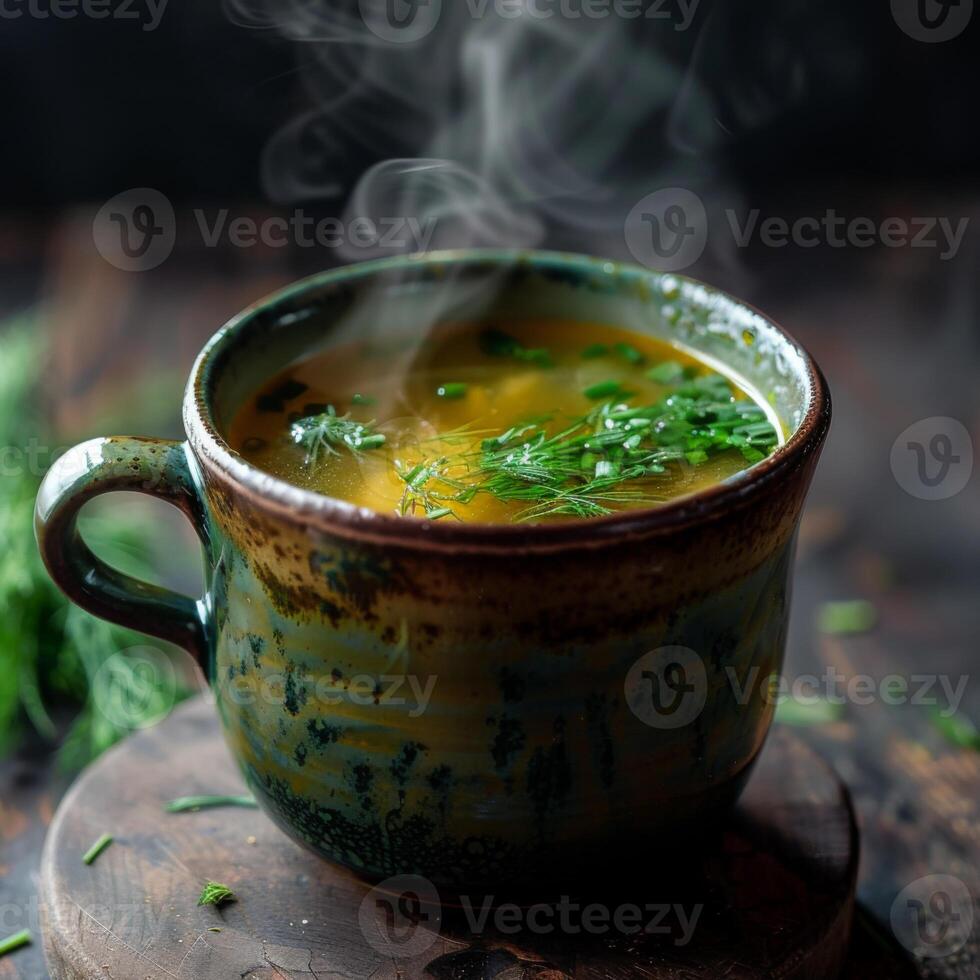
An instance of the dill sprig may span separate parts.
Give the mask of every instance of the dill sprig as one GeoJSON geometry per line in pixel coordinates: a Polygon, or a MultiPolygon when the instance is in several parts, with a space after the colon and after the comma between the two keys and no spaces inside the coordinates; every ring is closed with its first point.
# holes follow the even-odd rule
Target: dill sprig
{"type": "Polygon", "coordinates": [[[668,396],[652,405],[631,405],[622,389],[609,390],[602,404],[554,432],[548,431],[554,417],[533,420],[481,441],[478,448],[425,460],[398,474],[406,486],[397,511],[403,515],[422,512],[431,518],[453,512],[450,503],[467,504],[479,493],[489,494],[501,501],[527,503],[516,519],[531,520],[560,515],[591,517],[611,513],[616,504],[662,501],[666,496],[656,483],[672,467],[700,465],[723,452],[737,450],[750,465],[762,459],[778,444],[778,434],[762,408],[752,402],[735,400],[729,382],[720,375],[711,374],[684,380],[668,396]]]}
{"type": "Polygon", "coordinates": [[[345,448],[354,453],[381,447],[386,441],[385,436],[374,429],[374,422],[361,423],[351,419],[349,413],[342,416],[337,415],[334,406],[328,405],[325,412],[300,419],[291,425],[290,432],[294,442],[307,449],[307,463],[314,466],[321,451],[338,456],[338,448],[345,448]]]}
{"type": "Polygon", "coordinates": [[[247,808],[257,808],[258,805],[254,797],[243,795],[220,795],[214,796],[198,795],[178,798],[168,802],[165,806],[165,810],[170,813],[178,813],[209,808],[229,806],[247,808]]]}
{"type": "Polygon", "coordinates": [[[32,943],[33,939],[32,933],[28,930],[24,929],[4,939],[0,940],[0,956],[6,955],[32,943]]]}
{"type": "Polygon", "coordinates": [[[198,901],[198,906],[205,906],[209,905],[219,907],[223,904],[237,900],[231,889],[224,885],[213,881],[208,881],[204,887],[198,901]]]}
{"type": "Polygon", "coordinates": [[[98,840],[94,842],[87,852],[83,856],[82,860],[84,864],[90,865],[113,843],[114,838],[107,833],[100,836],[98,840]]]}

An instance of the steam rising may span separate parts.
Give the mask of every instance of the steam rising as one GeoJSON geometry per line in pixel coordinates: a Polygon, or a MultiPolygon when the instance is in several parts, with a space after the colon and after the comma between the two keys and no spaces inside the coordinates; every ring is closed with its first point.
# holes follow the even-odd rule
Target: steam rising
{"type": "MultiPolygon", "coordinates": [[[[434,228],[428,247],[538,245],[547,240],[574,241],[591,251],[622,251],[622,219],[641,197],[672,182],[707,182],[711,169],[671,147],[666,135],[676,94],[683,81],[683,47],[677,61],[658,47],[658,37],[673,41],[670,25],[638,23],[611,15],[599,21],[553,16],[503,17],[482,0],[443,0],[434,29],[418,41],[401,44],[380,38],[366,25],[373,15],[382,16],[386,0],[311,3],[307,0],[226,0],[227,13],[235,23],[274,31],[295,42],[310,109],[287,123],[271,140],[264,155],[262,174],[269,198],[284,205],[317,199],[346,201],[346,216],[414,217],[420,226],[434,228]],[[363,174],[354,186],[346,186],[351,172],[363,174]]],[[[699,99],[697,79],[687,78],[688,98],[699,99]]],[[[345,258],[366,258],[364,251],[347,247],[345,258]]]]}

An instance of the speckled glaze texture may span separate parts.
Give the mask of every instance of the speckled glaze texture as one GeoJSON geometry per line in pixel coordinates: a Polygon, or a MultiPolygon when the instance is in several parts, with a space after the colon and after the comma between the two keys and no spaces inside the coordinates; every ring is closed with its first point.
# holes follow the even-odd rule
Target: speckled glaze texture
{"type": "MultiPolygon", "coordinates": [[[[38,504],[39,540],[53,576],[72,597],[97,613],[181,641],[198,655],[214,688],[229,745],[262,805],[285,831],[322,856],[372,878],[415,872],[446,888],[541,879],[557,868],[652,848],[720,812],[735,799],[765,738],[773,714],[758,682],[781,669],[788,613],[793,544],[803,502],[829,421],[829,401],[819,372],[793,342],[757,313],[697,283],[574,256],[470,252],[368,264],[305,281],[247,311],[216,335],[197,361],[185,405],[188,446],[166,444],[167,466],[152,466],[148,486],[107,466],[116,444],[89,444],[80,476],[49,475],[38,504]],[[317,324],[355,318],[364,297],[402,296],[408,326],[436,291],[488,281],[494,286],[480,311],[500,315],[526,305],[647,329],[735,366],[769,396],[792,436],[774,456],[716,488],[654,510],[535,527],[438,524],[370,513],[281,483],[248,467],[220,436],[229,414],[266,374],[302,353],[327,331],[317,324]],[[207,593],[202,600],[139,593],[144,584],[83,574],[92,557],[80,552],[73,518],[82,498],[124,485],[166,496],[193,517],[206,547],[207,593]],[[705,706],[689,723],[672,728],[647,723],[627,704],[626,677],[642,655],[666,646],[689,648],[704,665],[705,706]]],[[[142,461],[152,443],[126,443],[142,461]]]]}

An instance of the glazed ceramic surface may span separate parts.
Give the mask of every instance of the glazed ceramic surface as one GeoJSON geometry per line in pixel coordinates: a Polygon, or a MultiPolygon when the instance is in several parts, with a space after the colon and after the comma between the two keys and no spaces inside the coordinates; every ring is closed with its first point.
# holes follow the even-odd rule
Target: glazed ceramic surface
{"type": "Polygon", "coordinates": [[[767,679],[780,671],[786,634],[794,537],[808,485],[829,423],[829,401],[821,376],[806,354],[767,319],[713,289],[689,280],[576,256],[512,252],[466,252],[363,264],[308,279],[248,309],[211,339],[193,370],[185,402],[186,443],[126,438],[94,439],[61,458],[44,481],[36,509],[40,547],[53,577],[73,599],[94,613],[182,644],[198,658],[214,690],[229,745],[261,804],[287,832],[322,856],[374,878],[413,872],[452,888],[546,876],[562,864],[655,847],[732,803],[759,752],[773,714],[767,679]],[[248,466],[222,438],[235,411],[264,379],[302,355],[381,329],[410,338],[435,321],[523,316],[609,322],[656,335],[729,367],[769,401],[785,425],[788,441],[774,455],[713,489],[650,510],[538,526],[435,523],[378,514],[287,485],[248,466]],[[76,510],[91,496],[119,488],[153,493],[181,507],[195,523],[205,547],[208,588],[198,601],[122,577],[90,553],[75,530],[76,510]]]}

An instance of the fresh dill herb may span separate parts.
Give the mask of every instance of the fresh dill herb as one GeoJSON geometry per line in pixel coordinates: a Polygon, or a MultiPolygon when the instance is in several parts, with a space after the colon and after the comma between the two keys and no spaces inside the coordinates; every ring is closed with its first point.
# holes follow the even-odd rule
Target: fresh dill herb
{"type": "Polygon", "coordinates": [[[328,404],[326,412],[297,420],[291,425],[290,432],[293,441],[307,449],[307,462],[311,465],[315,464],[321,451],[339,456],[338,447],[345,448],[356,454],[365,450],[378,448],[385,444],[386,437],[374,430],[374,422],[360,423],[350,418],[349,414],[338,416],[334,407],[328,404]]]}
{"type": "Polygon", "coordinates": [[[172,800],[165,805],[165,811],[172,813],[194,811],[206,808],[223,807],[227,806],[249,808],[257,808],[258,805],[254,797],[246,795],[222,795],[210,796],[203,795],[184,797],[172,800]]]}
{"type": "Polygon", "coordinates": [[[438,386],[436,393],[438,397],[451,400],[460,399],[466,395],[468,388],[467,384],[460,382],[448,382],[438,386]]]}
{"type": "Polygon", "coordinates": [[[595,359],[606,355],[610,352],[608,345],[600,343],[595,343],[588,346],[582,350],[581,355],[582,359],[595,359]]]}
{"type": "Polygon", "coordinates": [[[452,508],[442,507],[440,508],[435,508],[426,512],[425,517],[430,520],[437,520],[447,516],[453,513],[452,508]]]}
{"type": "Polygon", "coordinates": [[[619,381],[608,380],[596,383],[584,389],[583,394],[587,397],[594,400],[618,397],[627,397],[619,381]]]}
{"type": "Polygon", "coordinates": [[[451,454],[422,460],[398,474],[405,488],[397,511],[402,514],[445,515],[451,503],[469,504],[478,493],[488,494],[500,501],[525,503],[517,519],[529,520],[558,515],[588,517],[609,514],[617,504],[657,502],[666,498],[661,480],[670,468],[700,465],[719,453],[736,450],[750,463],[760,459],[778,444],[778,433],[757,404],[735,399],[726,379],[697,378],[698,384],[686,383],[656,404],[631,406],[616,381],[605,389],[604,401],[582,417],[570,420],[554,432],[556,417],[541,417],[485,438],[451,454]]]}
{"type": "Polygon", "coordinates": [[[29,945],[33,942],[33,936],[29,930],[25,929],[0,941],[0,956],[3,956],[23,947],[29,945]]]}
{"type": "Polygon", "coordinates": [[[355,393],[350,400],[353,405],[368,406],[374,405],[377,401],[374,397],[358,393],[355,393]]]}
{"type": "Polygon", "coordinates": [[[103,834],[89,849],[82,858],[84,864],[91,865],[113,842],[114,838],[108,834],[103,834]]]}
{"type": "Polygon", "coordinates": [[[646,376],[651,380],[664,385],[675,384],[684,378],[684,369],[682,365],[675,361],[668,361],[658,364],[646,372],[646,376]]]}
{"type": "Polygon", "coordinates": [[[479,340],[482,351],[490,356],[501,357],[507,357],[536,364],[541,367],[552,367],[554,363],[550,354],[546,349],[540,348],[530,349],[525,347],[514,337],[496,328],[491,328],[481,332],[479,340]]]}
{"type": "Polygon", "coordinates": [[[204,887],[197,904],[200,906],[212,906],[219,907],[224,904],[238,900],[230,888],[224,885],[213,881],[208,881],[204,887]]]}
{"type": "Polygon", "coordinates": [[[646,362],[646,357],[634,345],[624,342],[619,342],[614,345],[614,351],[632,365],[639,366],[646,362]]]}

